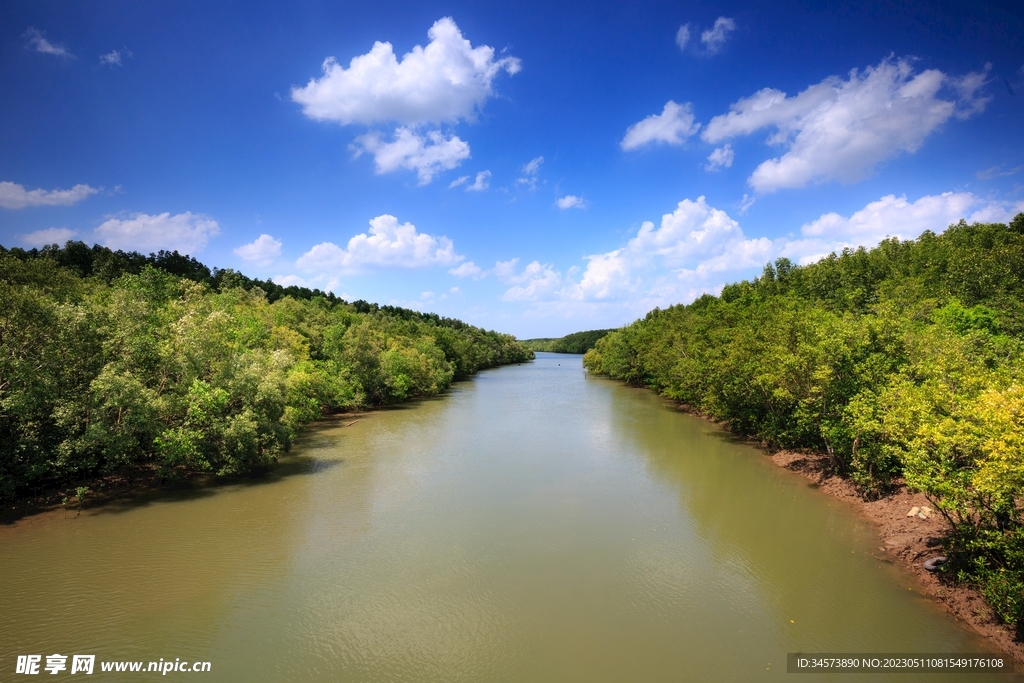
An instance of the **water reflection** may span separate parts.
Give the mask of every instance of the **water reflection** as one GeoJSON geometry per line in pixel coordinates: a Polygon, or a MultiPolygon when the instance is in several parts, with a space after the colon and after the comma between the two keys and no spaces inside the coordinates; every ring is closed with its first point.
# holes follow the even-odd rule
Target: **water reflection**
{"type": "Polygon", "coordinates": [[[260,481],[147,499],[140,504],[87,512],[80,518],[0,528],[0,668],[21,652],[94,652],[102,659],[192,658],[213,661],[212,681],[745,681],[784,677],[787,650],[907,649],[928,651],[973,649],[971,637],[929,604],[910,596],[898,570],[864,555],[874,541],[871,530],[847,511],[706,424],[670,410],[649,393],[586,377],[577,357],[543,356],[535,363],[489,371],[438,399],[319,426],[307,433],[278,471],[260,481]]]}
{"type": "MultiPolygon", "coordinates": [[[[747,611],[750,632],[759,632],[762,642],[775,642],[786,651],[849,652],[979,651],[985,647],[981,641],[955,627],[937,631],[934,623],[950,621],[939,608],[912,590],[915,582],[898,568],[871,555],[878,543],[874,529],[840,502],[806,490],[803,480],[772,465],[757,449],[740,444],[712,424],[678,412],[658,397],[614,385],[602,387],[615,398],[613,428],[624,447],[641,457],[654,477],[678,492],[678,501],[716,566],[733,579],[731,608],[747,611]]],[[[595,378],[593,383],[611,384],[595,378]]]]}

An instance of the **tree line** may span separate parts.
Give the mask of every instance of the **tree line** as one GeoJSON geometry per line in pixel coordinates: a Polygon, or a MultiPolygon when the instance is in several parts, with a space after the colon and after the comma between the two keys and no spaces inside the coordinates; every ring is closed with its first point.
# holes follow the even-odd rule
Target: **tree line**
{"type": "Polygon", "coordinates": [[[522,343],[535,351],[574,354],[583,354],[594,347],[597,341],[613,330],[602,329],[600,330],[592,330],[573,333],[560,338],[540,338],[523,340],[522,343]]]}
{"type": "Polygon", "coordinates": [[[826,453],[833,469],[857,482],[867,497],[883,496],[901,482],[926,494],[953,527],[945,546],[952,561],[946,567],[957,580],[976,583],[1002,620],[1024,626],[1024,298],[1024,214],[1018,214],[1009,225],[958,223],[940,234],[927,232],[914,241],[886,240],[874,249],[846,250],[804,267],[782,258],[766,266],[760,278],[726,286],[719,296],[705,295],[692,303],[649,312],[646,317],[601,339],[583,360],[589,371],[645,386],[775,448],[811,449],[826,453]]]}
{"type": "Polygon", "coordinates": [[[529,360],[534,353],[511,337],[438,315],[360,301],[349,303],[329,293],[250,279],[232,270],[211,270],[192,258],[173,252],[144,255],[71,242],[38,250],[0,249],[0,501],[108,473],[148,469],[168,478],[201,471],[235,475],[272,462],[289,447],[300,427],[327,414],[434,395],[483,368],[529,360]]]}

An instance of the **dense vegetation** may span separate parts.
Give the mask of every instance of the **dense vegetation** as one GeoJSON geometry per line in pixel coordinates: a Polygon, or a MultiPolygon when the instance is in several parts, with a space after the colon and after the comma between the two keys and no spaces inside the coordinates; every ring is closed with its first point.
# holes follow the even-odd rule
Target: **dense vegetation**
{"type": "Polygon", "coordinates": [[[597,341],[613,330],[602,329],[578,332],[570,334],[560,338],[542,338],[523,340],[522,343],[534,351],[538,351],[573,354],[581,354],[585,353],[594,347],[597,341]]]}
{"type": "Polygon", "coordinates": [[[363,302],[347,303],[329,294],[302,288],[283,288],[226,270],[213,271],[175,252],[146,256],[70,242],[63,248],[0,251],[0,500],[107,473],[149,468],[168,478],[195,471],[235,474],[276,460],[302,425],[327,413],[433,395],[482,368],[530,359],[534,354],[511,337],[431,314],[363,302]]]}
{"type": "Polygon", "coordinates": [[[646,386],[775,447],[815,449],[828,454],[833,468],[855,480],[868,496],[883,495],[900,481],[926,494],[954,528],[946,544],[955,578],[977,583],[1002,619],[1024,627],[1024,322],[1024,213],[1009,224],[956,224],[940,235],[927,232],[915,241],[886,240],[875,249],[847,251],[802,268],[780,258],[757,279],[725,287],[719,297],[707,295],[688,305],[659,310],[599,341],[583,360],[590,371],[646,386]]]}

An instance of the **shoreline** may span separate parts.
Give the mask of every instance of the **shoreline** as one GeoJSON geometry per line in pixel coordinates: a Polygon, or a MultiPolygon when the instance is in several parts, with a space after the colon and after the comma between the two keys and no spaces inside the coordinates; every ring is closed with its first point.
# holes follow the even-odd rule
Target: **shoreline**
{"type": "Polygon", "coordinates": [[[898,562],[916,579],[922,594],[941,604],[954,619],[967,625],[1002,653],[1013,658],[1018,667],[1024,665],[1024,643],[1016,639],[1015,630],[1012,626],[998,622],[983,596],[971,586],[955,584],[947,577],[925,570],[922,564],[930,558],[942,555],[942,541],[949,532],[949,525],[938,512],[925,519],[907,514],[912,509],[932,505],[923,494],[912,492],[902,483],[892,494],[873,501],[866,501],[852,481],[826,471],[827,456],[823,454],[809,454],[790,451],[780,451],[766,454],[774,464],[799,474],[816,484],[823,493],[852,504],[858,512],[875,524],[881,544],[878,548],[882,561],[898,562]]]}
{"type": "MultiPolygon", "coordinates": [[[[64,509],[64,517],[75,517],[79,515],[79,506],[73,492],[77,486],[86,486],[90,490],[80,511],[85,512],[119,504],[129,504],[150,497],[166,496],[189,491],[214,488],[262,478],[271,475],[280,468],[280,461],[257,468],[245,474],[221,476],[211,472],[189,472],[176,479],[163,479],[154,467],[81,480],[62,489],[50,489],[36,495],[22,497],[0,505],[0,527],[12,527],[37,518],[50,517],[64,509]],[[68,499],[66,508],[60,503],[65,494],[68,499]]],[[[316,421],[305,425],[300,437],[320,427],[329,426],[347,427],[378,411],[407,406],[408,401],[394,406],[379,406],[356,411],[327,415],[316,421]]],[[[289,457],[289,452],[281,457],[289,457]]]]}
{"type": "MultiPolygon", "coordinates": [[[[950,529],[945,519],[936,511],[925,519],[907,514],[911,509],[932,506],[923,493],[912,492],[902,483],[890,495],[871,501],[865,500],[854,482],[829,471],[827,454],[786,450],[772,452],[762,443],[749,438],[747,442],[759,448],[773,464],[803,476],[822,492],[849,504],[861,515],[873,523],[878,533],[880,560],[900,564],[917,582],[921,593],[944,607],[947,613],[957,621],[963,623],[993,646],[997,651],[1013,659],[1019,672],[1024,665],[1024,642],[1017,638],[1014,627],[997,621],[990,606],[978,591],[967,585],[954,583],[949,579],[923,569],[923,563],[930,558],[943,554],[941,541],[947,536],[950,529]]],[[[735,435],[727,423],[715,420],[687,406],[664,399],[675,409],[711,423],[735,435]]]]}
{"type": "MultiPolygon", "coordinates": [[[[931,505],[923,494],[911,492],[902,484],[890,495],[871,501],[865,500],[853,482],[829,471],[826,454],[785,450],[772,452],[762,443],[750,439],[746,442],[755,446],[775,465],[800,475],[825,494],[846,502],[875,525],[880,543],[876,559],[901,565],[916,581],[921,594],[942,605],[954,619],[968,626],[999,652],[1012,658],[1019,667],[1024,667],[1024,642],[1018,640],[1013,627],[996,621],[985,599],[971,586],[954,584],[949,579],[923,569],[923,561],[943,553],[941,541],[949,531],[948,523],[938,512],[925,519],[907,514],[909,510],[931,505]]],[[[106,477],[77,483],[89,485],[92,490],[82,510],[89,511],[152,496],[170,495],[176,492],[227,485],[255,476],[265,476],[277,468],[271,467],[250,477],[219,477],[210,473],[194,473],[173,481],[160,481],[155,470],[106,477]]],[[[60,511],[63,491],[53,490],[6,504],[0,509],[0,526],[11,527],[48,520],[60,511]]],[[[348,426],[382,409],[378,408],[329,416],[308,425],[309,431],[328,426],[348,426]]],[[[734,435],[728,424],[713,419],[687,406],[664,399],[671,408],[711,423],[734,435]]],[[[78,516],[77,502],[69,502],[65,515],[78,516]]]]}

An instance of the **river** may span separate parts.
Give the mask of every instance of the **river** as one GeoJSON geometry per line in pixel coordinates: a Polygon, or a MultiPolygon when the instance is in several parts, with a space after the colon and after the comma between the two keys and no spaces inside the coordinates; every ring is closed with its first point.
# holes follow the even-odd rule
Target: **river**
{"type": "MultiPolygon", "coordinates": [[[[331,420],[310,429],[272,475],[250,482],[142,496],[128,503],[31,517],[0,529],[0,678],[13,673],[18,654],[95,654],[98,660],[210,661],[204,681],[745,681],[786,679],[786,652],[979,652],[986,646],[918,592],[912,578],[882,557],[874,530],[851,510],[705,421],[680,413],[652,393],[585,375],[579,356],[540,354],[535,362],[485,371],[441,397],[369,414],[357,421],[331,420]]],[[[857,681],[963,680],[947,674],[866,674],[857,681]]],[[[156,673],[98,675],[99,680],[155,680],[156,673]]],[[[1008,678],[980,673],[967,678],[977,683],[1008,678]]],[[[799,681],[846,679],[807,673],[799,681]]],[[[171,671],[169,679],[195,676],[171,671]]]]}

